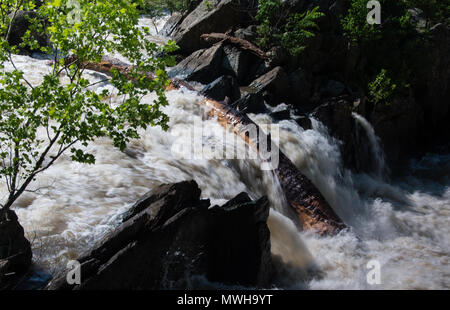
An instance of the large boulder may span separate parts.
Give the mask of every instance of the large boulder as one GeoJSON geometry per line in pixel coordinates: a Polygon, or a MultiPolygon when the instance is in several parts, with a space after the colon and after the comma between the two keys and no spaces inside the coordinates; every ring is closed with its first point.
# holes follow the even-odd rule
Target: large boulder
{"type": "Polygon", "coordinates": [[[272,275],[272,263],[270,251],[270,233],[266,223],[269,213],[268,199],[264,198],[254,202],[244,192],[222,206],[209,207],[209,200],[201,200],[198,185],[193,181],[162,185],[150,192],[137,202],[124,216],[124,222],[114,232],[107,236],[91,251],[77,259],[81,264],[81,285],[68,285],[65,273],[56,278],[48,285],[48,289],[172,289],[201,288],[204,282],[195,280],[206,278],[208,282],[256,287],[267,287],[272,275]]]}
{"type": "Polygon", "coordinates": [[[172,33],[174,39],[182,53],[189,54],[199,49],[207,47],[206,43],[200,39],[200,35],[207,33],[219,32],[220,33],[225,32],[245,21],[248,17],[248,15],[245,11],[236,9],[235,0],[204,0],[180,23],[172,33]]]}
{"type": "Polygon", "coordinates": [[[221,75],[221,69],[223,52],[223,48],[221,44],[217,44],[210,48],[199,50],[195,52],[186,58],[169,71],[168,73],[170,77],[176,77],[191,81],[196,81],[205,84],[207,84],[213,81],[221,75]]]}
{"type": "Polygon", "coordinates": [[[226,73],[232,75],[236,77],[240,85],[244,85],[249,75],[249,71],[252,63],[254,63],[253,58],[256,58],[248,52],[241,50],[237,47],[229,45],[225,45],[224,48],[223,68],[226,73]]]}
{"type": "Polygon", "coordinates": [[[14,211],[10,210],[7,213],[7,220],[2,218],[0,221],[0,289],[5,289],[10,288],[17,283],[20,279],[30,268],[32,260],[32,254],[30,242],[25,238],[23,227],[19,224],[17,216],[14,211]]]}

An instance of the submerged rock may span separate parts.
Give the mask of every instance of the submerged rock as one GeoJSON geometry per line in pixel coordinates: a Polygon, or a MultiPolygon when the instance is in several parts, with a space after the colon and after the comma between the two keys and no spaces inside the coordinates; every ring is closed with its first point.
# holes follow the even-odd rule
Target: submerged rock
{"type": "Polygon", "coordinates": [[[47,289],[176,289],[197,288],[192,283],[201,276],[210,282],[256,287],[266,287],[269,283],[272,273],[272,263],[270,251],[270,233],[266,223],[269,213],[268,199],[262,198],[255,203],[243,192],[222,206],[209,207],[209,200],[200,200],[200,190],[194,181],[163,185],[148,193],[133,206],[124,216],[124,222],[112,233],[104,238],[97,247],[77,260],[81,263],[81,285],[68,285],[65,274],[60,275],[48,285],[47,289]]]}

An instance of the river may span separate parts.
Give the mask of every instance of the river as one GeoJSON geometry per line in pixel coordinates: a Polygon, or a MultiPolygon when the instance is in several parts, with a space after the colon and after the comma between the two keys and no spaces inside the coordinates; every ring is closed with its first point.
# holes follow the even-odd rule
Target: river
{"type": "MultiPolygon", "coordinates": [[[[313,181],[336,212],[352,228],[333,237],[320,237],[312,232],[300,232],[290,220],[283,215],[284,202],[280,199],[278,186],[269,173],[261,173],[257,160],[187,159],[174,152],[174,142],[188,139],[193,126],[201,126],[204,133],[199,143],[207,144],[225,134],[224,129],[213,119],[205,119],[203,109],[197,103],[202,98],[190,91],[182,89],[166,92],[170,104],[162,109],[170,118],[168,131],[153,127],[141,132],[141,139],[132,141],[123,153],[113,147],[109,139],[98,139],[88,148],[96,157],[96,165],[86,165],[72,162],[69,155],[63,156],[49,169],[40,175],[32,187],[38,191],[25,193],[16,203],[15,209],[33,247],[35,263],[52,274],[63,268],[68,260],[74,259],[117,225],[120,215],[143,194],[159,184],[194,179],[200,186],[203,197],[212,199],[212,203],[219,204],[246,190],[254,198],[268,194],[273,206],[268,222],[271,232],[272,252],[290,265],[289,276],[276,284],[281,288],[343,289],[450,289],[450,154],[430,154],[419,160],[411,161],[409,171],[403,176],[390,181],[382,172],[371,175],[353,173],[343,168],[338,141],[334,140],[320,122],[312,120],[313,128],[305,131],[293,121],[279,121],[279,146],[301,171],[313,181]],[[371,284],[367,280],[368,269],[367,264],[372,261],[380,263],[380,284],[371,284]]],[[[14,55],[16,65],[32,83],[39,83],[40,79],[50,68],[48,60],[14,55]]],[[[356,115],[354,119],[365,127],[376,157],[383,155],[369,123],[356,115]]],[[[270,116],[264,114],[250,114],[250,118],[259,124],[271,124],[270,116]]],[[[100,81],[103,75],[87,71],[86,76],[91,82],[100,81]]],[[[113,87],[105,82],[94,86],[97,91],[113,87]]],[[[1,184],[0,195],[6,195],[6,186],[1,184]]],[[[150,103],[153,99],[152,94],[142,99],[150,103]]],[[[383,172],[384,158],[377,158],[383,172]]]]}

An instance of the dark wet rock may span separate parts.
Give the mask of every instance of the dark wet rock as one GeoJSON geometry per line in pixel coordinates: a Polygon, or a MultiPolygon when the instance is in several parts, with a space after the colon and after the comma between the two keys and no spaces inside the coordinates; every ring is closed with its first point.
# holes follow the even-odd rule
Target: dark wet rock
{"type": "Polygon", "coordinates": [[[248,77],[250,68],[252,63],[254,63],[253,58],[257,58],[248,52],[240,49],[234,46],[226,45],[224,48],[224,56],[222,65],[224,70],[227,74],[231,74],[235,76],[240,84],[243,85],[248,77]]]}
{"type": "Polygon", "coordinates": [[[424,147],[423,141],[425,141],[424,129],[429,125],[425,121],[423,109],[415,100],[412,96],[403,98],[396,98],[388,105],[377,104],[368,118],[374,128],[376,134],[380,137],[384,151],[393,168],[398,165],[404,164],[404,158],[413,154],[424,147]]]}
{"type": "Polygon", "coordinates": [[[297,124],[301,127],[306,130],[312,129],[312,125],[311,120],[309,117],[303,116],[301,116],[295,119],[295,120],[297,124]]]}
{"type": "Polygon", "coordinates": [[[236,79],[232,76],[221,76],[203,88],[204,89],[200,92],[207,97],[219,101],[223,101],[227,96],[231,102],[233,102],[240,99],[240,91],[238,83],[236,79]]]}
{"type": "Polygon", "coordinates": [[[196,7],[176,28],[173,32],[173,37],[180,48],[182,53],[188,54],[207,46],[205,42],[200,39],[200,35],[214,32],[223,33],[238,25],[248,19],[248,14],[243,11],[236,10],[234,0],[205,0],[196,7]]]}
{"type": "Polygon", "coordinates": [[[300,105],[305,102],[309,101],[311,94],[311,89],[312,87],[308,75],[306,71],[302,69],[297,69],[297,70],[289,74],[289,81],[290,91],[292,94],[292,103],[295,105],[300,105]]]}
{"type": "Polygon", "coordinates": [[[190,81],[196,81],[205,84],[207,84],[214,80],[220,76],[223,54],[223,47],[219,44],[210,48],[196,51],[178,64],[168,72],[170,77],[178,77],[190,81]]]}
{"type": "Polygon", "coordinates": [[[419,106],[423,108],[426,128],[417,128],[420,130],[426,129],[428,131],[425,139],[431,142],[436,142],[437,139],[448,140],[448,133],[450,130],[450,106],[448,103],[450,96],[450,56],[450,26],[442,24],[438,24],[430,29],[431,41],[432,46],[420,65],[418,74],[421,78],[421,83],[415,87],[415,98],[419,106]]]}
{"type": "Polygon", "coordinates": [[[258,78],[251,83],[249,87],[255,89],[255,92],[263,94],[265,101],[270,105],[274,106],[284,101],[288,97],[289,87],[289,80],[287,75],[285,71],[282,67],[276,67],[269,72],[258,78]]]}
{"type": "Polygon", "coordinates": [[[48,289],[176,289],[197,288],[195,279],[202,276],[208,281],[231,285],[258,287],[267,287],[272,276],[272,263],[270,251],[270,233],[266,223],[269,213],[269,205],[266,197],[254,202],[243,192],[222,206],[209,207],[209,200],[200,200],[200,190],[194,181],[163,185],[150,192],[137,202],[124,217],[124,222],[112,233],[104,238],[95,249],[79,258],[81,265],[81,285],[68,285],[64,272],[49,284],[48,289]]]}
{"type": "Polygon", "coordinates": [[[270,111],[269,115],[274,121],[278,121],[290,119],[291,117],[291,109],[289,106],[285,105],[280,105],[282,106],[275,108],[271,113],[270,111]]]}
{"type": "Polygon", "coordinates": [[[343,94],[346,89],[346,86],[342,83],[338,81],[334,80],[329,80],[326,84],[323,91],[325,97],[337,97],[343,94]]]}
{"type": "Polygon", "coordinates": [[[249,80],[248,84],[249,84],[254,80],[263,75],[267,73],[272,69],[267,62],[266,62],[262,60],[256,62],[252,65],[249,71],[249,75],[248,80],[249,80]]]}
{"type": "Polygon", "coordinates": [[[32,259],[32,254],[30,242],[25,237],[23,228],[18,221],[18,218],[14,211],[10,210],[7,215],[8,219],[0,221],[0,289],[12,288],[30,268],[32,259]]]}
{"type": "Polygon", "coordinates": [[[352,116],[354,108],[351,98],[345,97],[341,98],[333,98],[321,105],[312,112],[312,117],[313,117],[323,123],[328,129],[332,136],[342,142],[342,144],[340,144],[341,152],[345,166],[357,171],[364,171],[369,172],[371,159],[370,145],[363,129],[358,127],[352,116]]]}
{"type": "Polygon", "coordinates": [[[264,98],[262,94],[258,93],[247,93],[240,99],[232,104],[233,107],[239,111],[245,113],[262,113],[267,111],[267,109],[264,103],[264,98]]]}

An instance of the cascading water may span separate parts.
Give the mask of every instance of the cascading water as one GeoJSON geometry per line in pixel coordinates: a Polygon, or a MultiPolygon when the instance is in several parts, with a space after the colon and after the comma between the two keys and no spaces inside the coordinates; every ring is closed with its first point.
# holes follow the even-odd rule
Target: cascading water
{"type": "MultiPolygon", "coordinates": [[[[338,143],[328,133],[327,129],[320,123],[312,119],[312,130],[304,130],[292,121],[280,121],[280,148],[294,163],[319,189],[341,218],[350,226],[351,230],[332,237],[320,237],[310,232],[302,232],[298,234],[314,258],[313,262],[319,269],[323,277],[317,277],[308,282],[307,286],[311,288],[342,289],[433,289],[450,287],[449,260],[450,248],[448,215],[450,211],[450,196],[448,155],[429,155],[422,161],[413,163],[411,167],[411,175],[398,180],[392,185],[375,176],[363,174],[354,174],[343,168],[338,143]],[[365,266],[372,260],[377,260],[381,266],[381,285],[369,285],[366,278],[369,269],[365,266]]],[[[258,123],[271,122],[267,115],[251,115],[254,121],[258,123]]],[[[298,287],[303,288],[305,284],[300,281],[298,287]]]]}
{"type": "MultiPolygon", "coordinates": [[[[220,204],[243,191],[248,192],[254,199],[267,194],[273,206],[268,223],[271,233],[272,252],[290,267],[284,273],[289,280],[279,282],[280,287],[297,288],[365,288],[369,289],[386,288],[450,288],[449,274],[450,234],[450,197],[448,156],[429,155],[427,159],[411,165],[411,176],[389,184],[380,178],[362,174],[354,174],[343,168],[338,144],[319,121],[312,119],[313,129],[305,130],[292,121],[282,121],[278,123],[280,130],[280,148],[306,176],[311,179],[337,213],[352,229],[331,237],[320,237],[312,232],[299,232],[294,224],[283,214],[286,207],[279,186],[270,173],[260,171],[258,160],[186,159],[172,150],[176,141],[191,140],[192,126],[202,126],[204,134],[194,143],[217,145],[217,138],[227,134],[214,119],[203,119],[204,112],[196,102],[201,99],[195,93],[185,90],[167,92],[169,105],[162,110],[171,117],[167,133],[157,126],[141,132],[141,139],[131,142],[124,153],[114,148],[107,139],[98,139],[89,148],[97,158],[95,166],[88,166],[72,162],[68,156],[61,157],[56,164],[39,176],[35,184],[38,191],[24,194],[14,207],[32,243],[36,262],[51,273],[65,266],[66,262],[91,246],[118,223],[120,214],[142,195],[159,184],[193,179],[197,181],[205,198],[211,198],[213,204],[220,204]],[[367,263],[375,259],[381,263],[381,285],[371,285],[366,281],[367,263]]],[[[17,66],[35,84],[49,68],[46,61],[23,56],[14,56],[17,66]]],[[[369,123],[355,115],[358,122],[365,128],[377,159],[381,158],[375,133],[369,123]]],[[[265,114],[249,115],[258,125],[271,123],[270,117],[265,114]]],[[[86,72],[86,77],[92,82],[99,81],[104,77],[94,72],[86,72]]],[[[106,83],[94,85],[98,91],[112,87],[106,83]]],[[[0,194],[6,194],[6,189],[2,183],[0,194]]],[[[150,94],[143,101],[153,101],[150,94]]]]}
{"type": "Polygon", "coordinates": [[[352,112],[352,116],[364,129],[366,133],[370,143],[370,147],[372,152],[372,158],[375,164],[375,172],[377,177],[381,178],[387,174],[388,170],[383,150],[379,142],[379,138],[376,136],[375,131],[371,124],[362,116],[356,113],[357,112],[352,112]]]}

